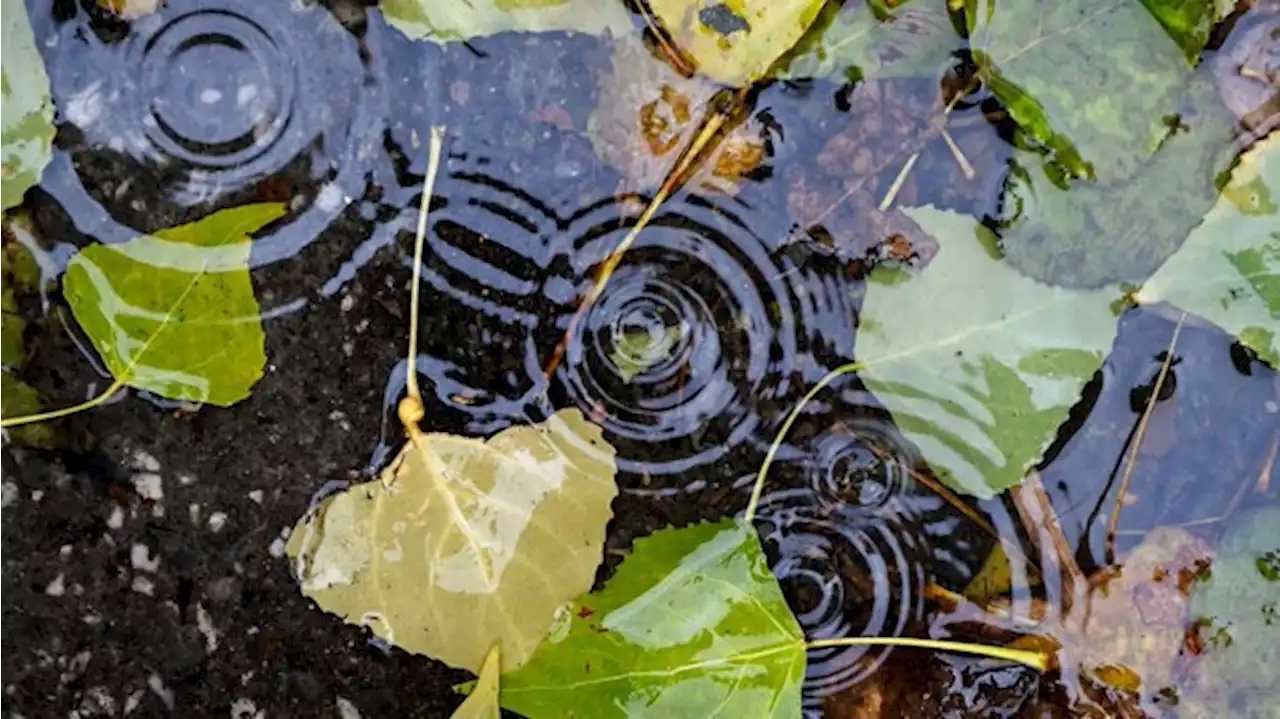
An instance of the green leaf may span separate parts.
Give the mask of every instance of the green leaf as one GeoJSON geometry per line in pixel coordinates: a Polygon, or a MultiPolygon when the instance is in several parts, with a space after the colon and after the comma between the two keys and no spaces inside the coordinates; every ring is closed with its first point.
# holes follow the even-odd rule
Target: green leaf
{"type": "Polygon", "coordinates": [[[573,31],[599,35],[607,32],[616,37],[632,32],[633,25],[629,14],[622,3],[593,0],[478,0],[443,2],[428,0],[381,0],[380,6],[387,21],[411,39],[427,40],[439,43],[459,41],[511,31],[539,32],[544,31],[573,31]]]}
{"type": "Polygon", "coordinates": [[[778,59],[793,48],[817,18],[824,5],[824,0],[650,0],[649,7],[677,47],[689,56],[701,73],[719,82],[731,85],[745,85],[765,77],[778,59]]]}
{"type": "Polygon", "coordinates": [[[1168,137],[1154,155],[1145,160],[1127,181],[1107,184],[1080,181],[1061,187],[1026,174],[1010,183],[1002,200],[1011,217],[1001,232],[1001,246],[1009,261],[1023,273],[1045,282],[1073,287],[1095,288],[1120,282],[1142,283],[1178,249],[1218,196],[1217,181],[1223,170],[1231,165],[1233,121],[1218,104],[1211,81],[1197,76],[1186,97],[1199,109],[1194,116],[1178,119],[1179,130],[1168,137]]]}
{"type": "Polygon", "coordinates": [[[1235,9],[1235,3],[1230,0],[1142,0],[1144,5],[1161,24],[1169,35],[1183,51],[1189,64],[1196,64],[1208,40],[1213,26],[1235,9]]]}
{"type": "Polygon", "coordinates": [[[658,332],[643,328],[622,333],[621,337],[611,354],[611,359],[619,374],[626,383],[668,357],[682,335],[683,330],[682,326],[667,326],[658,332]]]}
{"type": "Polygon", "coordinates": [[[1121,294],[1118,288],[1085,291],[1051,287],[1024,276],[987,253],[977,233],[985,232],[972,218],[928,207],[905,210],[908,215],[939,240],[939,252],[927,267],[911,281],[885,284],[874,281],[867,287],[856,350],[863,379],[942,479],[956,490],[985,498],[1016,484],[1039,459],[1109,348],[1117,325],[1109,304],[1121,294]]]}
{"type": "Polygon", "coordinates": [[[579,600],[572,608],[567,634],[544,644],[524,667],[503,677],[502,707],[535,719],[542,717],[799,717],[806,660],[805,638],[769,569],[754,529],[728,518],[719,522],[665,530],[640,539],[605,587],[579,600]]]}
{"type": "Polygon", "coordinates": [[[1177,95],[1190,70],[1181,50],[1139,0],[1068,0],[1048,4],[1035,0],[977,0],[970,15],[972,47],[979,53],[988,74],[997,74],[1003,81],[992,85],[992,91],[1008,105],[1017,123],[1046,143],[1055,135],[1070,142],[1099,181],[1109,183],[1129,176],[1154,149],[1166,132],[1162,119],[1177,112],[1177,95]],[[1034,113],[1028,110],[1026,98],[1033,98],[1039,108],[1034,113]],[[1011,96],[1009,88],[1017,88],[1017,96],[1011,96]]]}
{"type": "Polygon", "coordinates": [[[1273,135],[1259,142],[1243,156],[1222,196],[1183,245],[1135,295],[1139,303],[1167,302],[1208,320],[1237,336],[1274,367],[1280,367],[1280,213],[1276,210],[1280,197],[1280,136],[1273,135]]]}
{"type": "Polygon", "coordinates": [[[1276,683],[1277,668],[1280,664],[1280,531],[1280,509],[1270,505],[1248,514],[1229,531],[1207,577],[1193,585],[1191,596],[1191,617],[1200,621],[1198,633],[1205,646],[1203,653],[1190,667],[1189,677],[1180,691],[1180,716],[1239,716],[1238,707],[1275,707],[1280,698],[1276,683]]]}
{"type": "Polygon", "coordinates": [[[919,76],[935,76],[950,62],[951,54],[962,43],[953,30],[944,3],[906,0],[896,7],[879,13],[872,3],[859,0],[842,3],[827,3],[809,30],[789,55],[786,65],[778,74],[785,78],[816,77],[841,77],[849,80],[866,79],[884,79],[919,76]]]}
{"type": "Polygon", "coordinates": [[[282,203],[265,203],[227,209],[193,222],[114,245],[91,245],[71,259],[65,274],[63,292],[72,312],[117,381],[172,399],[229,406],[249,395],[252,385],[261,377],[266,363],[260,313],[249,274],[250,234],[282,216],[286,208],[282,203]]]}
{"type": "Polygon", "coordinates": [[[0,132],[3,148],[0,158],[0,192],[3,211],[20,204],[26,190],[37,184],[52,155],[53,121],[54,110],[50,94],[49,81],[28,20],[24,0],[3,0],[2,60],[0,67],[2,78],[2,104],[0,132]]]}
{"type": "Polygon", "coordinates": [[[589,590],[599,563],[612,500],[616,495],[614,451],[577,409],[565,409],[539,425],[507,428],[487,441],[435,433],[415,435],[378,480],[361,484],[326,500],[314,514],[298,521],[285,550],[294,558],[303,593],[349,623],[367,626],[378,636],[410,652],[424,654],[459,668],[479,672],[491,647],[500,646],[504,673],[522,665],[546,635],[558,607],[589,590]]]}

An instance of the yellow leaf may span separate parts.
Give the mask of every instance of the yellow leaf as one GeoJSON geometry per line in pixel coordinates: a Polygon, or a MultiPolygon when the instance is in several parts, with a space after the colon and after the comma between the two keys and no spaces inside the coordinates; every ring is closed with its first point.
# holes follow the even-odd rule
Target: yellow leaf
{"type": "Polygon", "coordinates": [[[452,715],[452,719],[500,719],[499,703],[500,649],[496,645],[489,650],[479,674],[479,678],[471,693],[452,715]]]}
{"type": "Polygon", "coordinates": [[[361,484],[330,498],[297,525],[287,544],[304,592],[325,609],[354,624],[368,626],[376,635],[408,651],[427,655],[459,668],[478,673],[490,648],[500,646],[504,673],[521,665],[546,636],[557,607],[590,590],[601,555],[611,501],[617,495],[615,451],[577,409],[567,409],[538,425],[510,428],[485,441],[437,433],[420,434],[403,449],[378,480],[361,484]]]}
{"type": "Polygon", "coordinates": [[[733,85],[744,85],[765,77],[776,60],[796,44],[816,18],[824,3],[817,0],[650,0],[650,10],[667,31],[675,45],[695,62],[699,71],[717,81],[733,85]]]}

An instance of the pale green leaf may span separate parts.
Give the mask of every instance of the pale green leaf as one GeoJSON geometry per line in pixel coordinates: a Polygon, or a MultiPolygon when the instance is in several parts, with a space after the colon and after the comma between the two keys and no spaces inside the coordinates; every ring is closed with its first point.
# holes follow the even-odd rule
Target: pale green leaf
{"type": "Polygon", "coordinates": [[[1201,622],[1196,632],[1204,643],[1204,651],[1190,667],[1189,676],[1181,688],[1180,717],[1223,717],[1239,715],[1235,707],[1266,707],[1274,710],[1280,703],[1280,688],[1276,684],[1277,668],[1280,664],[1280,510],[1271,505],[1247,514],[1235,524],[1224,539],[1220,552],[1204,579],[1191,587],[1191,619],[1201,622]]]}
{"type": "Polygon", "coordinates": [[[1167,131],[1162,120],[1178,111],[1178,92],[1191,71],[1181,49],[1139,0],[1069,0],[1047,3],[1036,0],[980,0],[972,5],[972,47],[980,53],[989,75],[998,76],[1000,82],[992,82],[992,91],[1007,104],[1018,123],[1046,143],[1054,135],[1071,143],[1099,181],[1108,183],[1128,177],[1155,148],[1167,131]]]}
{"type": "Polygon", "coordinates": [[[662,330],[638,329],[622,333],[611,354],[611,360],[624,382],[628,383],[636,376],[661,362],[669,356],[681,337],[683,329],[680,325],[666,326],[662,330]]]}
{"type": "Polygon", "coordinates": [[[504,673],[521,665],[547,634],[558,607],[589,590],[599,565],[611,501],[616,495],[614,451],[578,410],[567,408],[540,425],[508,428],[487,441],[435,433],[420,435],[421,449],[410,441],[378,480],[364,483],[326,500],[314,514],[299,521],[287,545],[305,594],[349,623],[368,626],[376,635],[406,650],[427,655],[456,667],[478,672],[491,646],[500,646],[504,673]],[[442,462],[443,474],[430,470],[442,462]]]}
{"type": "Polygon", "coordinates": [[[470,694],[452,715],[452,719],[500,719],[500,707],[499,698],[501,665],[500,650],[498,646],[494,646],[489,651],[479,672],[479,678],[470,694]]]}
{"type": "Polygon", "coordinates": [[[1242,157],[1220,199],[1183,245],[1136,294],[1140,302],[1168,302],[1181,309],[1211,321],[1235,335],[1274,367],[1280,367],[1280,210],[1280,136],[1274,135],[1261,141],[1242,157]]]}
{"type": "Polygon", "coordinates": [[[113,245],[91,245],[69,261],[62,291],[77,320],[112,374],[122,383],[169,398],[228,406],[247,397],[264,370],[265,356],[259,305],[255,297],[249,271],[250,234],[284,214],[284,204],[264,203],[227,209],[193,222],[113,245]]]}
{"type": "Polygon", "coordinates": [[[462,41],[509,31],[572,31],[599,35],[607,32],[616,37],[632,31],[633,23],[623,3],[599,0],[478,0],[438,2],[431,0],[381,0],[380,7],[388,22],[410,38],[439,42],[462,41]]]}
{"type": "Polygon", "coordinates": [[[814,77],[837,77],[852,81],[863,79],[884,79],[921,76],[935,77],[950,63],[952,54],[963,42],[953,30],[944,4],[925,0],[906,0],[900,5],[883,13],[877,13],[872,3],[860,0],[842,3],[827,3],[807,33],[796,46],[778,75],[787,78],[814,77]]]}
{"type": "Polygon", "coordinates": [[[917,277],[892,284],[876,283],[874,273],[863,304],[856,356],[864,368],[860,375],[945,483],[962,492],[985,498],[1016,484],[1039,459],[1109,348],[1117,325],[1109,304],[1121,295],[1119,288],[1085,291],[1051,287],[1024,276],[988,253],[976,234],[982,230],[972,218],[928,207],[905,210],[908,215],[939,240],[939,252],[917,277]]]}
{"type": "Polygon", "coordinates": [[[719,522],[665,530],[637,540],[632,554],[602,589],[580,599],[572,609],[569,630],[561,639],[544,644],[524,667],[503,677],[502,707],[529,717],[658,717],[799,717],[806,660],[805,638],[769,569],[754,529],[730,518],[719,522]]]}
{"type": "Polygon", "coordinates": [[[25,191],[38,183],[42,172],[52,156],[53,122],[54,110],[49,87],[49,81],[28,20],[24,0],[3,0],[2,60],[0,67],[2,79],[2,109],[0,113],[0,139],[3,145],[0,161],[2,209],[6,210],[21,203],[25,191]]]}
{"type": "Polygon", "coordinates": [[[701,73],[719,82],[732,85],[744,85],[765,77],[776,61],[796,45],[816,19],[824,4],[823,0],[650,0],[649,7],[677,47],[690,58],[701,73]]]}
{"type": "Polygon", "coordinates": [[[1160,23],[1168,34],[1181,47],[1189,64],[1196,64],[1209,38],[1210,33],[1215,24],[1230,14],[1236,7],[1234,0],[1142,0],[1144,5],[1160,23]]]}

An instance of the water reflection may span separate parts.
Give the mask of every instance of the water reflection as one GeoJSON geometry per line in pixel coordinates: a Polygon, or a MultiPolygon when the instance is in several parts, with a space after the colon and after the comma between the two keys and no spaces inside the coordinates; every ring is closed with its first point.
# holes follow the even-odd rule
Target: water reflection
{"type": "Polygon", "coordinates": [[[54,166],[42,186],[64,206],[81,231],[108,242],[189,219],[193,209],[203,214],[209,204],[227,204],[252,196],[288,200],[298,216],[289,228],[255,244],[252,261],[255,268],[291,257],[312,241],[353,198],[363,196],[373,134],[380,122],[379,89],[364,67],[356,39],[324,8],[298,5],[283,12],[274,5],[233,0],[214,2],[175,0],[127,25],[75,7],[35,8],[31,15],[49,73],[60,122],[59,147],[70,154],[71,165],[54,166]]]}

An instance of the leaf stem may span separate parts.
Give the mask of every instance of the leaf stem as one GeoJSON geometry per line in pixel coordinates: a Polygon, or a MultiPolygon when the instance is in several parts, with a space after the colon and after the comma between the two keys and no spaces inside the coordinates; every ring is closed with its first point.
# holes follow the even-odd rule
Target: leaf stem
{"type": "Polygon", "coordinates": [[[751,523],[756,515],[768,471],[784,439],[802,410],[819,392],[840,376],[861,371],[866,366],[861,362],[853,362],[838,367],[830,372],[802,397],[785,420],[774,439],[760,467],[744,517],[744,522],[751,523]]]}
{"type": "Polygon", "coordinates": [[[439,167],[445,129],[444,124],[431,127],[428,163],[420,204],[420,209],[415,236],[412,276],[406,387],[408,395],[421,408],[423,404],[418,382],[416,365],[420,295],[419,285],[421,274],[421,264],[430,204],[439,167]]]}
{"type": "Polygon", "coordinates": [[[1046,655],[1040,652],[962,642],[901,637],[849,637],[843,638],[812,640],[806,643],[806,649],[815,649],[846,646],[872,646],[879,645],[918,648],[965,653],[1020,663],[1042,672],[1047,670],[1049,661],[1046,655]]]}
{"type": "Polygon", "coordinates": [[[0,428],[7,428],[57,419],[100,406],[108,401],[126,385],[123,381],[116,379],[106,390],[91,399],[76,405],[56,410],[30,415],[0,419],[0,428]]]}

